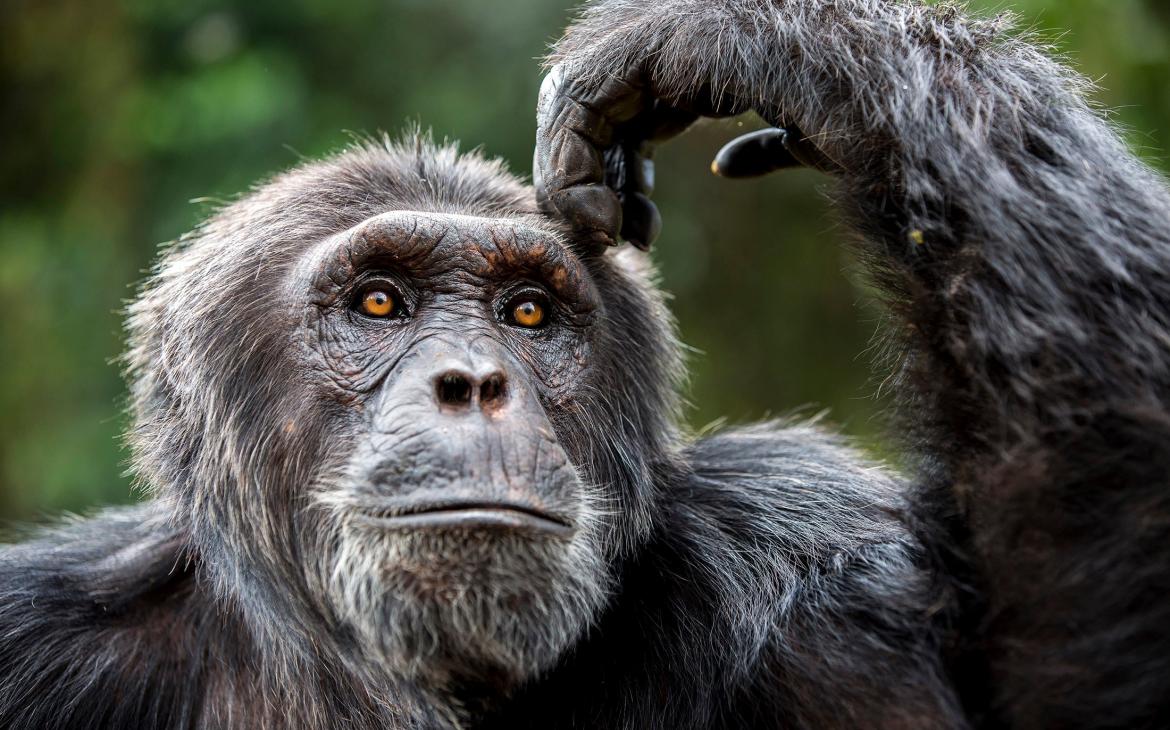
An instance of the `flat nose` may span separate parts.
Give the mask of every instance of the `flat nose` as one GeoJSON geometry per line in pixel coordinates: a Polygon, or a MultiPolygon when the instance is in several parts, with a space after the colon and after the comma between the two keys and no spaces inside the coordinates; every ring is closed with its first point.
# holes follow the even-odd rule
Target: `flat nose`
{"type": "Polygon", "coordinates": [[[435,396],[441,410],[449,412],[460,412],[478,410],[487,413],[500,410],[507,404],[509,396],[507,379],[502,369],[495,368],[481,375],[476,375],[463,368],[447,368],[434,378],[435,396]]]}

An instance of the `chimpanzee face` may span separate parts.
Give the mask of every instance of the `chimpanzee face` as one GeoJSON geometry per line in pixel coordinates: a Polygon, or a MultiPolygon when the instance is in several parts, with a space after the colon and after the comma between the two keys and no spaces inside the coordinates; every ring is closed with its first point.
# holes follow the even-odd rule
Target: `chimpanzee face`
{"type": "Polygon", "coordinates": [[[672,468],[680,362],[669,316],[644,255],[628,247],[604,253],[573,239],[562,222],[537,213],[533,191],[492,162],[414,137],[402,143],[366,144],[279,176],[220,211],[165,253],[156,272],[131,308],[129,367],[135,424],[130,438],[136,471],[190,534],[192,552],[228,611],[238,611],[257,637],[270,637],[300,657],[335,656],[365,672],[411,675],[432,686],[446,681],[514,682],[549,666],[600,613],[617,567],[655,529],[655,480],[672,468]]]}
{"type": "Polygon", "coordinates": [[[293,271],[290,284],[303,298],[307,364],[299,369],[311,380],[311,398],[333,402],[331,435],[340,467],[312,490],[313,508],[327,515],[316,529],[304,533],[300,546],[331,611],[383,660],[405,671],[501,670],[522,676],[549,662],[585,625],[603,598],[607,583],[599,546],[599,492],[581,475],[558,439],[555,422],[576,407],[590,365],[601,303],[586,267],[553,235],[513,220],[406,211],[380,214],[311,248],[293,271]]]}

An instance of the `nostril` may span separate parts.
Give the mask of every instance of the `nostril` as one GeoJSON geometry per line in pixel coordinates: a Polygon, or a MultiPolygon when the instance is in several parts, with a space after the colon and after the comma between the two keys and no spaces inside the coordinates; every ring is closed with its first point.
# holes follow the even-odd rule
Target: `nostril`
{"type": "Polygon", "coordinates": [[[440,405],[457,406],[462,407],[470,404],[473,394],[473,386],[469,378],[461,373],[449,372],[440,376],[436,382],[436,394],[440,405]]]}
{"type": "Polygon", "coordinates": [[[506,398],[506,381],[503,375],[499,374],[493,374],[484,380],[480,387],[480,400],[482,407],[487,408],[496,407],[503,404],[506,398]]]}

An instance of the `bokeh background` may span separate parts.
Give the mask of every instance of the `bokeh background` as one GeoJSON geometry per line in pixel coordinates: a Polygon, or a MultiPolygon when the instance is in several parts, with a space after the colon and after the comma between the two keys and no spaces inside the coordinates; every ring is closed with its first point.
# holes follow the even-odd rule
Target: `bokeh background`
{"type": "MultiPolygon", "coordinates": [[[[120,312],[162,244],[189,229],[218,201],[229,199],[261,177],[345,145],[355,132],[397,131],[413,121],[507,159],[521,175],[529,172],[539,57],[570,16],[569,5],[553,0],[6,0],[0,11],[0,523],[134,499],[118,435],[124,430],[124,387],[114,360],[123,347],[120,312]]],[[[880,315],[856,279],[816,173],[795,172],[761,181],[722,181],[706,173],[713,152],[750,120],[730,120],[697,128],[659,153],[658,199],[666,225],[655,254],[692,357],[691,423],[698,428],[723,415],[733,421],[828,407],[832,421],[880,452],[878,382],[868,363],[873,331],[880,315]]],[[[1097,100],[1112,109],[1135,149],[1160,168],[1170,140],[1170,3],[1165,0],[1013,0],[973,3],[982,13],[1013,7],[1101,88],[1097,100]]]]}

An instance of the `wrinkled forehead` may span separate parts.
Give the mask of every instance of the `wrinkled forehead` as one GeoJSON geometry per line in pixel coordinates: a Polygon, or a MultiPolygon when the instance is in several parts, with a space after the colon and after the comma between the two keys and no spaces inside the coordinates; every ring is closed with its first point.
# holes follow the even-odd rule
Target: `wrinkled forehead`
{"type": "Polygon", "coordinates": [[[537,277],[558,293],[567,297],[580,297],[590,286],[584,265],[564,244],[556,232],[544,229],[524,220],[483,217],[457,214],[402,210],[380,214],[330,238],[315,250],[308,263],[315,271],[324,273],[335,282],[351,278],[362,270],[381,266],[399,269],[416,276],[438,276],[455,273],[487,280],[527,275],[537,277]]]}

